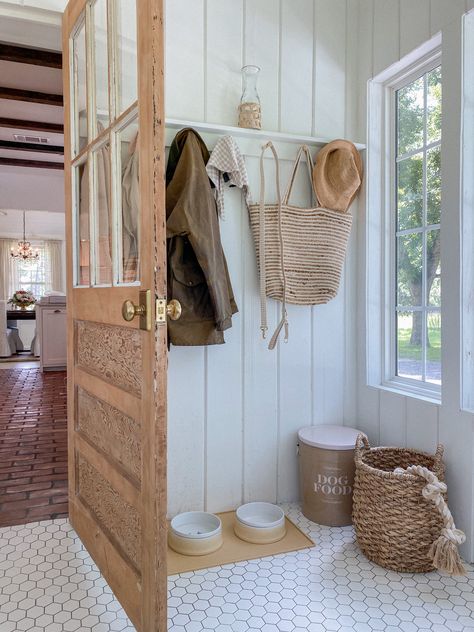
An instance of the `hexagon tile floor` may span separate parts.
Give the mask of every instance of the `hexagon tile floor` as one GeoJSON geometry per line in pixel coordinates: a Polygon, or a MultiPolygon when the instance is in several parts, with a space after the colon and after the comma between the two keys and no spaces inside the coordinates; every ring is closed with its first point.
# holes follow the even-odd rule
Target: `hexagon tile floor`
{"type": "MultiPolygon", "coordinates": [[[[283,505],[288,514],[317,544],[315,548],[171,577],[169,581],[169,632],[198,632],[202,630],[221,632],[310,632],[329,631],[352,632],[411,632],[426,630],[437,632],[474,632],[474,568],[470,568],[466,577],[453,579],[438,573],[412,575],[389,572],[367,561],[356,547],[352,528],[329,528],[315,525],[304,518],[296,505],[283,505]]],[[[134,631],[133,627],[67,521],[63,519],[0,529],[0,632],[91,632],[134,631]]]]}

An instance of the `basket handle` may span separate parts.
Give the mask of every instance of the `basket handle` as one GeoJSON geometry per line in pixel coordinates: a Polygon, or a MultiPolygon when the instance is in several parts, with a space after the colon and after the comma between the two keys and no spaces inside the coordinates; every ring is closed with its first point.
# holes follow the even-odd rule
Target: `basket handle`
{"type": "Polygon", "coordinates": [[[355,459],[360,460],[362,456],[363,452],[365,452],[371,448],[370,444],[367,437],[364,433],[359,433],[356,440],[355,447],[355,459]]]}
{"type": "Polygon", "coordinates": [[[434,457],[436,466],[437,465],[439,465],[442,461],[444,453],[444,445],[442,444],[438,444],[434,457]]]}

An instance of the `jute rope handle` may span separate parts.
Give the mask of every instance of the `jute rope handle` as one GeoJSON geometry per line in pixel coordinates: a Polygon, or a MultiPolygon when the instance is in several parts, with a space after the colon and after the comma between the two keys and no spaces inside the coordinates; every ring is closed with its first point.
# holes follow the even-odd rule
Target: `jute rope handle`
{"type": "Polygon", "coordinates": [[[288,342],[289,329],[287,317],[286,302],[286,296],[287,282],[284,261],[284,244],[282,226],[281,209],[282,205],[280,183],[280,170],[278,156],[275,148],[272,142],[268,141],[262,148],[260,160],[260,198],[259,221],[260,232],[259,239],[260,294],[261,318],[261,326],[262,336],[265,340],[268,328],[266,304],[266,283],[265,260],[265,184],[264,157],[265,151],[269,148],[272,152],[276,165],[276,181],[278,216],[278,226],[280,249],[280,254],[283,282],[283,297],[282,304],[281,319],[269,343],[268,347],[271,351],[275,348],[278,338],[283,328],[285,331],[285,342],[288,342]]]}
{"type": "Polygon", "coordinates": [[[405,469],[401,468],[397,468],[393,471],[398,474],[411,474],[425,479],[427,483],[422,490],[423,497],[434,504],[441,515],[443,520],[444,526],[438,539],[432,545],[429,552],[429,556],[432,561],[435,568],[446,571],[451,575],[465,575],[465,569],[459,555],[458,546],[466,541],[466,537],[463,531],[456,528],[453,517],[445,500],[443,494],[447,493],[447,487],[445,483],[440,481],[436,475],[426,467],[413,465],[405,469]]]}
{"type": "Polygon", "coordinates": [[[285,205],[289,203],[289,199],[295,182],[297,171],[303,153],[305,154],[308,173],[311,185],[312,197],[319,207],[319,203],[314,186],[313,177],[312,177],[314,165],[310,151],[307,145],[302,145],[299,149],[293,167],[289,182],[288,183],[286,191],[283,198],[282,204],[285,205]]]}
{"type": "Polygon", "coordinates": [[[356,440],[355,449],[355,458],[356,462],[360,462],[364,453],[372,448],[371,447],[366,435],[362,433],[359,433],[356,440]]]}

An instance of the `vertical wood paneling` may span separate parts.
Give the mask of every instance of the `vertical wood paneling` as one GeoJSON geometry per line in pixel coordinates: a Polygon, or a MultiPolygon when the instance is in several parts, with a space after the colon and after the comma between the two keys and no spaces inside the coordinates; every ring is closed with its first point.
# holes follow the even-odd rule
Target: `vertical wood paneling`
{"type": "Polygon", "coordinates": [[[205,438],[205,398],[204,349],[195,347],[172,347],[169,354],[168,383],[168,512],[171,517],[183,511],[202,510],[204,506],[205,438]]]}
{"type": "MultiPolygon", "coordinates": [[[[313,132],[330,138],[344,137],[346,118],[346,13],[347,5],[345,0],[338,0],[328,3],[323,0],[315,0],[314,18],[315,44],[314,77],[314,109],[313,132]]],[[[342,424],[344,420],[345,323],[344,278],[343,274],[338,295],[328,304],[314,306],[311,314],[313,362],[312,366],[313,424],[342,424]]]]}
{"type": "MultiPolygon", "coordinates": [[[[256,255],[246,211],[243,225],[244,247],[243,258],[245,291],[244,320],[244,449],[243,456],[244,468],[243,491],[245,501],[267,500],[276,503],[277,495],[278,425],[278,379],[277,352],[269,352],[267,348],[268,340],[262,340],[260,332],[260,304],[256,255]]],[[[259,161],[255,158],[246,159],[251,188],[258,196],[259,186],[259,161]]],[[[267,160],[265,166],[269,195],[268,199],[272,200],[275,193],[273,160],[267,160]]],[[[268,313],[268,322],[276,326],[277,318],[277,305],[273,300],[267,303],[268,313]]]]}
{"type": "Polygon", "coordinates": [[[346,0],[333,0],[329,2],[325,0],[315,0],[315,49],[314,72],[314,111],[313,134],[330,137],[340,137],[344,135],[345,111],[345,58],[346,36],[346,0]]]}
{"type": "Polygon", "coordinates": [[[407,431],[406,424],[406,398],[401,395],[387,391],[380,391],[380,441],[381,445],[402,447],[406,445],[406,435],[407,431]]]}
{"type": "Polygon", "coordinates": [[[312,120],[313,38],[313,0],[282,0],[281,31],[281,78],[280,101],[280,128],[286,131],[305,134],[311,134],[312,120]]]}
{"type": "Polygon", "coordinates": [[[245,33],[244,64],[257,64],[261,69],[258,88],[262,109],[262,128],[269,130],[279,130],[279,110],[278,106],[280,85],[279,71],[280,41],[280,18],[279,1],[269,2],[265,0],[245,0],[245,33]]]}
{"type": "MultiPolygon", "coordinates": [[[[354,308],[357,304],[357,263],[358,251],[357,247],[359,214],[359,199],[353,203],[351,210],[353,221],[352,231],[349,241],[344,270],[345,335],[344,360],[345,358],[344,375],[343,402],[343,416],[345,425],[355,426],[357,422],[357,355],[358,335],[357,320],[354,316],[354,308]]],[[[353,50],[357,50],[358,36],[357,26],[358,22],[358,7],[356,3],[348,2],[346,12],[346,83],[345,106],[345,138],[357,139],[359,134],[357,119],[358,110],[356,97],[358,89],[358,56],[353,54],[353,50]]]]}
{"type": "Polygon", "coordinates": [[[380,390],[365,386],[362,384],[358,396],[358,419],[357,428],[367,434],[372,445],[380,445],[380,390]]]}
{"type": "Polygon", "coordinates": [[[414,3],[413,0],[400,0],[400,54],[402,57],[430,38],[430,0],[418,0],[414,3]]]}
{"type": "Polygon", "coordinates": [[[376,0],[374,6],[374,25],[373,48],[373,66],[375,75],[392,64],[400,58],[400,31],[399,27],[400,17],[400,8],[398,0],[376,0]]]}
{"type": "Polygon", "coordinates": [[[206,59],[207,63],[206,74],[207,79],[206,104],[206,121],[230,125],[236,125],[238,116],[237,111],[241,95],[241,76],[243,36],[242,30],[243,10],[243,0],[207,0],[207,38],[206,59]]]}
{"type": "Polygon", "coordinates": [[[430,26],[431,34],[433,35],[438,32],[465,12],[466,8],[465,0],[431,0],[431,22],[430,26]]]}
{"type": "MultiPolygon", "coordinates": [[[[298,497],[298,468],[296,452],[297,432],[299,428],[312,424],[312,378],[311,374],[312,362],[312,307],[304,306],[288,305],[289,333],[289,341],[286,345],[281,337],[278,352],[279,370],[279,410],[278,479],[278,500],[283,501],[298,497]]],[[[300,163],[290,201],[296,205],[306,206],[311,203],[311,187],[305,162],[300,163]]],[[[293,165],[290,160],[283,164],[282,175],[282,182],[287,184],[293,165]]]]}
{"type": "MultiPolygon", "coordinates": [[[[232,319],[232,327],[225,332],[225,345],[208,347],[207,368],[207,437],[206,510],[213,511],[232,510],[242,502],[242,415],[242,382],[243,378],[242,353],[242,313],[238,312],[232,319]]],[[[226,191],[225,206],[225,221],[221,222],[221,234],[236,302],[239,310],[243,310],[242,271],[242,222],[245,218],[242,212],[240,189],[226,191]]]]}
{"type": "Polygon", "coordinates": [[[407,396],[406,401],[407,417],[406,421],[407,431],[407,446],[413,448],[429,452],[434,452],[438,443],[439,438],[438,425],[438,409],[439,407],[423,400],[407,396]]]}
{"type": "Polygon", "coordinates": [[[191,120],[204,120],[205,112],[205,101],[204,24],[204,0],[167,0],[166,5],[166,87],[165,91],[166,103],[166,116],[191,120]]]}

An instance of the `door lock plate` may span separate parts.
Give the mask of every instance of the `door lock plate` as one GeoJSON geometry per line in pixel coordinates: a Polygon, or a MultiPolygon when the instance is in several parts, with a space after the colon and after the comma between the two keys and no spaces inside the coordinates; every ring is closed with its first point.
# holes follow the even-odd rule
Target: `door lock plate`
{"type": "Polygon", "coordinates": [[[167,303],[166,299],[158,298],[156,301],[156,323],[161,324],[166,324],[167,308],[167,303]]]}

